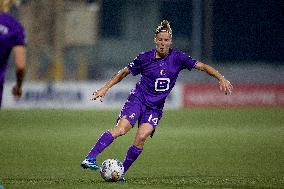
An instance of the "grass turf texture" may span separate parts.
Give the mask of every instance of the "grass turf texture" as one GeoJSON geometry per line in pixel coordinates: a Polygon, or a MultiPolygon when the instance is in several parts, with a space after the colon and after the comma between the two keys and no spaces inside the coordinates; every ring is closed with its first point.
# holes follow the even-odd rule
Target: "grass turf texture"
{"type": "MultiPolygon", "coordinates": [[[[153,138],[146,141],[144,151],[127,174],[127,183],[108,183],[103,181],[98,172],[80,169],[80,163],[103,131],[114,126],[118,111],[68,110],[0,110],[0,183],[5,189],[14,188],[102,188],[173,188],[177,187],[182,188],[284,188],[284,109],[246,108],[248,109],[198,109],[166,110],[163,117],[153,138]]],[[[99,163],[108,158],[116,158],[123,160],[125,153],[132,142],[137,128],[135,127],[126,136],[118,138],[111,146],[98,157],[99,163]]]]}

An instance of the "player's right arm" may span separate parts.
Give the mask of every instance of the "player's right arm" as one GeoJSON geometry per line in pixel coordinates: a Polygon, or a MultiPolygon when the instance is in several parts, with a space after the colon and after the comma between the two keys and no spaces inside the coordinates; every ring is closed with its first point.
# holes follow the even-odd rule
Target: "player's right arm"
{"type": "Polygon", "coordinates": [[[91,100],[95,100],[99,98],[101,102],[103,98],[111,87],[118,83],[130,73],[130,72],[127,66],[119,71],[107,82],[99,89],[94,92],[92,97],[91,100]]]}

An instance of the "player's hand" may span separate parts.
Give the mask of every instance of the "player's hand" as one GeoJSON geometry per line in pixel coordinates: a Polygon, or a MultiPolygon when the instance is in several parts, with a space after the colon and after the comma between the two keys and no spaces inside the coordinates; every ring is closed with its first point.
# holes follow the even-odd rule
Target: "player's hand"
{"type": "Polygon", "coordinates": [[[102,103],[103,101],[103,99],[107,92],[107,88],[104,87],[100,88],[101,89],[95,91],[92,95],[91,100],[96,100],[99,99],[102,103]]]}
{"type": "Polygon", "coordinates": [[[220,80],[219,83],[219,87],[221,91],[225,92],[225,95],[229,94],[230,95],[231,95],[233,88],[233,87],[230,82],[231,81],[229,81],[224,78],[225,79],[220,80]]]}
{"type": "Polygon", "coordinates": [[[21,87],[20,87],[16,84],[15,84],[12,89],[12,93],[17,101],[21,96],[22,94],[22,90],[21,87]]]}

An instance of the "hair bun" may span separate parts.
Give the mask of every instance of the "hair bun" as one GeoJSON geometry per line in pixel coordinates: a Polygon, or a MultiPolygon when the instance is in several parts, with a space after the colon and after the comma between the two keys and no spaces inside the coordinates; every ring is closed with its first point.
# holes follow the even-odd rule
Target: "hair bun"
{"type": "Polygon", "coordinates": [[[163,20],[160,25],[164,27],[166,27],[170,26],[170,22],[166,20],[163,20]]]}
{"type": "Polygon", "coordinates": [[[172,30],[170,24],[170,22],[166,20],[163,20],[157,28],[156,27],[155,33],[156,35],[161,32],[168,32],[171,36],[172,34],[172,30]]]}

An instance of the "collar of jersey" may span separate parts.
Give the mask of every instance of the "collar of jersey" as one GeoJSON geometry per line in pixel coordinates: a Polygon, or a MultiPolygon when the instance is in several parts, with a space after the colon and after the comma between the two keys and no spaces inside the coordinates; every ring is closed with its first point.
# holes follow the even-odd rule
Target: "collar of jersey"
{"type": "Polygon", "coordinates": [[[161,60],[167,58],[172,51],[172,49],[170,48],[168,53],[165,57],[161,58],[156,58],[156,51],[158,50],[154,49],[152,50],[153,52],[152,59],[155,60],[161,60]]]}

